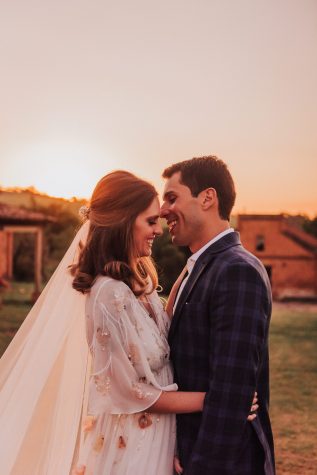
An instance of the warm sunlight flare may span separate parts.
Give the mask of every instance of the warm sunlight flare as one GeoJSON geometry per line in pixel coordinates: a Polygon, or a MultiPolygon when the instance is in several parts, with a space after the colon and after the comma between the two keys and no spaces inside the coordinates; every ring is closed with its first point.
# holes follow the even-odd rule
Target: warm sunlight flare
{"type": "Polygon", "coordinates": [[[106,173],[115,167],[114,161],[106,157],[106,154],[102,155],[101,151],[94,147],[79,143],[63,143],[58,145],[53,143],[46,142],[38,143],[19,151],[14,159],[5,163],[4,172],[2,175],[6,178],[0,184],[3,186],[19,186],[20,188],[33,186],[39,191],[52,196],[68,198],[75,197],[89,197],[96,183],[102,175],[106,173]],[[95,164],[91,166],[92,158],[95,164]],[[15,166],[18,162],[19,166],[15,166]]]}
{"type": "Polygon", "coordinates": [[[43,1],[40,9],[37,0],[24,2],[3,2],[0,18],[0,39],[5,48],[1,64],[1,86],[0,186],[35,187],[44,192],[65,197],[89,196],[98,179],[112,169],[126,169],[152,181],[161,192],[161,171],[171,163],[201,155],[216,154],[228,164],[236,181],[238,194],[235,210],[249,212],[284,212],[317,214],[316,162],[317,150],[316,131],[317,115],[316,2],[289,0],[258,2],[249,0],[227,4],[221,0],[203,1],[197,6],[194,0],[156,3],[140,0],[135,4],[127,1],[112,3],[96,0],[92,9],[86,2],[43,1]]]}

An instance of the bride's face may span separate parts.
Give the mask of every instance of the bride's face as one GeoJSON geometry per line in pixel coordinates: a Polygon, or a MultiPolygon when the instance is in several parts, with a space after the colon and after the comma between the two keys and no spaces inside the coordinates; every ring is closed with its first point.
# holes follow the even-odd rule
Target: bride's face
{"type": "Polygon", "coordinates": [[[152,252],[152,247],[155,236],[162,234],[162,227],[159,221],[160,207],[159,201],[156,196],[148,208],[140,214],[136,218],[133,230],[133,238],[135,245],[137,254],[139,257],[150,256],[152,252]]]}

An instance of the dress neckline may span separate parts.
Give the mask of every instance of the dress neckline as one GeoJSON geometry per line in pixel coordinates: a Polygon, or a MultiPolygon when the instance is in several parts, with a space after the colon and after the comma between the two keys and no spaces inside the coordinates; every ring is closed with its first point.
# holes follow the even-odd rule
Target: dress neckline
{"type": "Polygon", "coordinates": [[[147,315],[154,321],[157,326],[158,326],[157,317],[152,304],[149,299],[148,296],[144,295],[143,295],[141,299],[140,297],[137,299],[140,304],[141,304],[142,308],[146,311],[147,315]]]}

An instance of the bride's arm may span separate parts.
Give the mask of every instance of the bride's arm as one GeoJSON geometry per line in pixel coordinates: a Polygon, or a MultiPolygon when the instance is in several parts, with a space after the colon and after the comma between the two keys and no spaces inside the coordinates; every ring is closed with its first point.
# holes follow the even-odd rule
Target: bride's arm
{"type": "MultiPolygon", "coordinates": [[[[191,392],[173,391],[169,392],[163,391],[158,399],[151,407],[147,409],[147,412],[162,413],[174,413],[178,414],[183,413],[202,412],[205,394],[205,392],[191,392]]],[[[253,421],[256,417],[256,412],[258,408],[257,400],[257,394],[255,391],[249,414],[247,418],[248,421],[253,421]]]]}
{"type": "Polygon", "coordinates": [[[147,412],[162,413],[190,413],[203,411],[202,410],[205,396],[206,392],[189,392],[173,391],[169,392],[163,391],[158,399],[151,407],[147,409],[147,412]]]}

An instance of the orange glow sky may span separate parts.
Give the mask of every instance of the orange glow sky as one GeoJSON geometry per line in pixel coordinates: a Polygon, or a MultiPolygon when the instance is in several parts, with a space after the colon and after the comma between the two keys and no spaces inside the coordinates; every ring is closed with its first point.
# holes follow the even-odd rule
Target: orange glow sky
{"type": "Polygon", "coordinates": [[[205,154],[216,154],[228,163],[236,181],[238,196],[235,212],[280,212],[317,214],[317,53],[317,0],[161,0],[157,2],[146,0],[12,0],[0,6],[0,186],[33,186],[55,196],[73,196],[88,197],[98,179],[111,169],[128,169],[154,182],[162,190],[161,170],[173,162],[205,154]]]}

